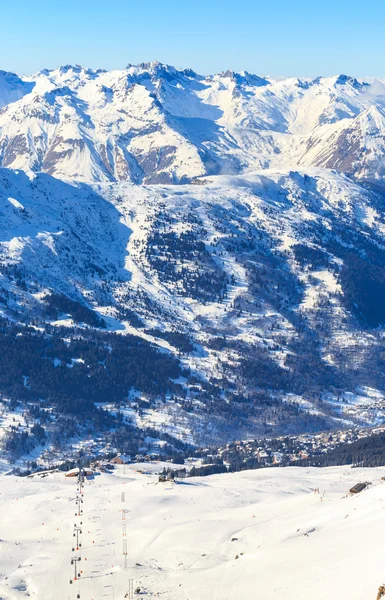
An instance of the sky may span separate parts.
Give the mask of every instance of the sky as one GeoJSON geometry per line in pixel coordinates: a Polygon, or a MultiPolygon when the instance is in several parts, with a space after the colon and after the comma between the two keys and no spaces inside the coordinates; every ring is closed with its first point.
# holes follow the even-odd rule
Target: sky
{"type": "Polygon", "coordinates": [[[0,69],[29,74],[44,68],[53,68],[65,64],[79,64],[93,68],[120,69],[127,65],[154,60],[185,68],[190,67],[203,75],[230,69],[237,71],[244,70],[262,75],[315,77],[319,75],[347,74],[359,77],[371,76],[385,77],[385,0],[332,0],[140,0],[0,0],[0,69]]]}

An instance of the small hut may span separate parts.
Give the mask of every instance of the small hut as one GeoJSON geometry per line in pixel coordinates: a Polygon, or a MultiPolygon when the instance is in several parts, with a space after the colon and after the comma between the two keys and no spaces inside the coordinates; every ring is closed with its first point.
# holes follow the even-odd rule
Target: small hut
{"type": "MultiPolygon", "coordinates": [[[[65,473],[65,477],[69,477],[69,478],[73,477],[77,477],[79,474],[79,468],[77,467],[73,469],[72,469],[65,473]]],[[[94,472],[93,471],[92,469],[85,467],[81,469],[86,477],[92,476],[94,472]]]]}
{"type": "Polygon", "coordinates": [[[117,454],[117,456],[111,459],[110,459],[109,463],[114,464],[122,465],[123,464],[127,464],[131,461],[130,457],[123,454],[117,454]]]}
{"type": "Polygon", "coordinates": [[[350,489],[350,493],[355,494],[359,493],[365,489],[369,484],[369,482],[361,482],[356,484],[350,489]]]}

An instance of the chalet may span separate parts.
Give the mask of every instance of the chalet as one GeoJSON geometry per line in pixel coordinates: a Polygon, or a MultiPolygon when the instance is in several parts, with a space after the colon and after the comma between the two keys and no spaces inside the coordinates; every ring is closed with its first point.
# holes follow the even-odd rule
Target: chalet
{"type": "MultiPolygon", "coordinates": [[[[71,478],[72,477],[77,477],[79,474],[79,468],[75,467],[77,468],[72,469],[65,473],[65,477],[71,478]]],[[[88,468],[82,468],[83,473],[88,477],[93,475],[94,473],[92,469],[88,468]]]]}
{"type": "Polygon", "coordinates": [[[154,452],[153,451],[150,455],[151,461],[160,461],[161,459],[161,455],[154,452]]]}
{"type": "Polygon", "coordinates": [[[273,452],[273,458],[272,463],[275,464],[280,464],[282,461],[283,456],[282,453],[278,452],[273,452]]]}
{"type": "Polygon", "coordinates": [[[305,450],[300,450],[299,455],[299,457],[303,460],[305,460],[309,459],[309,453],[305,450]]]}
{"type": "Polygon", "coordinates": [[[359,493],[365,489],[369,484],[369,482],[363,482],[355,484],[350,490],[350,493],[354,494],[359,493]]]}
{"type": "Polygon", "coordinates": [[[260,461],[265,460],[268,458],[268,454],[267,453],[264,449],[259,449],[257,453],[258,458],[260,461]]]}
{"type": "Polygon", "coordinates": [[[119,464],[117,465],[128,464],[130,461],[131,463],[131,457],[123,454],[117,454],[117,456],[109,460],[109,463],[112,464],[119,464]]]}

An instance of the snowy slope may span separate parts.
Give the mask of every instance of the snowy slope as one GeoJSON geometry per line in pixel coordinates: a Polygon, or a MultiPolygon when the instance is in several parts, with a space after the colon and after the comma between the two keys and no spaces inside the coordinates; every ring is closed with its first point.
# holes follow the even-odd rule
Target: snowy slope
{"type": "Polygon", "coordinates": [[[202,443],[223,442],[230,438],[354,424],[376,424],[382,421],[385,384],[382,365],[383,331],[366,320],[370,313],[356,313],[353,302],[344,298],[352,289],[346,277],[357,279],[353,259],[363,261],[364,269],[376,268],[383,261],[385,226],[381,197],[334,171],[310,168],[290,172],[266,170],[247,175],[216,176],[205,179],[205,185],[135,185],[129,182],[92,184],[64,182],[45,174],[27,174],[4,169],[0,171],[0,313],[9,319],[33,324],[43,330],[48,326],[75,326],[70,313],[54,319],[47,313],[46,298],[54,291],[92,309],[106,320],[107,330],[121,334],[133,334],[179,359],[182,368],[189,368],[190,378],[182,380],[187,397],[177,399],[178,407],[156,407],[163,412],[165,430],[202,443]],[[293,392],[309,410],[283,418],[267,405],[261,414],[260,396],[262,392],[290,412],[293,392]],[[247,395],[254,407],[234,406],[233,420],[225,418],[228,400],[221,394],[247,395]],[[193,413],[180,408],[192,400],[197,404],[193,413]],[[177,345],[187,340],[190,349],[177,345]],[[351,408],[357,398],[357,412],[351,408]]]}
{"type": "Polygon", "coordinates": [[[385,148],[385,114],[382,108],[372,105],[352,119],[344,119],[336,126],[326,126],[322,128],[310,138],[306,152],[300,163],[311,164],[329,168],[334,168],[360,180],[366,180],[381,183],[385,174],[383,159],[385,148]]]}
{"type": "Polygon", "coordinates": [[[35,85],[34,82],[28,82],[24,81],[14,73],[0,71],[0,109],[11,103],[20,100],[25,95],[30,93],[35,85]]]}
{"type": "Polygon", "coordinates": [[[385,499],[385,487],[381,479],[384,469],[351,469],[344,467],[324,469],[270,469],[184,480],[175,484],[158,484],[155,473],[162,466],[154,464],[146,467],[150,474],[135,472],[136,465],[118,468],[114,475],[101,475],[86,483],[82,517],[75,517],[76,482],[59,474],[30,478],[2,477],[0,502],[2,515],[0,595],[7,600],[17,600],[27,597],[43,600],[77,598],[125,598],[130,578],[142,594],[134,593],[134,597],[163,597],[169,600],[225,600],[256,597],[271,600],[282,597],[288,600],[319,600],[341,598],[375,600],[378,588],[385,580],[382,553],[382,541],[385,533],[382,515],[385,499]],[[71,563],[72,556],[81,556],[82,577],[72,584],[68,583],[75,570],[71,563]],[[81,549],[73,552],[73,525],[82,520],[81,549]],[[359,495],[348,495],[349,488],[359,481],[370,481],[373,485],[359,495]],[[127,570],[124,566],[123,540],[127,540],[127,570]]]}

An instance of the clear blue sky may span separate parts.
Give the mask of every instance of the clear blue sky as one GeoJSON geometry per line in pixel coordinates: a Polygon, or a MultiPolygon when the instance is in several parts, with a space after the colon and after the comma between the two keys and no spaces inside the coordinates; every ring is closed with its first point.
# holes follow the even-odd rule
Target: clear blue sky
{"type": "Polygon", "coordinates": [[[122,68],[128,63],[156,60],[182,67],[191,67],[203,74],[216,72],[229,68],[235,70],[245,69],[258,74],[315,76],[343,73],[359,76],[385,76],[385,0],[292,0],[118,0],[0,0],[0,69],[9,70],[24,74],[69,63],[93,67],[122,68]]]}

